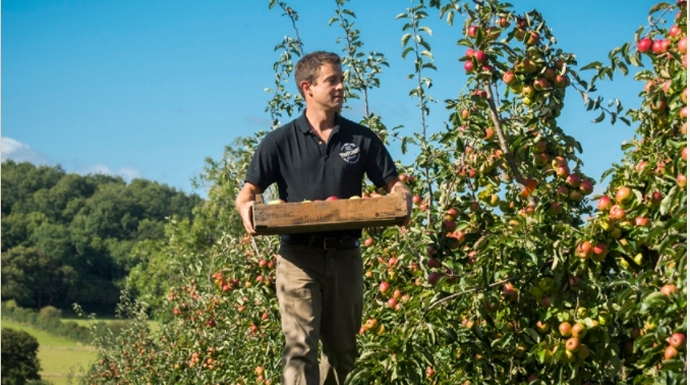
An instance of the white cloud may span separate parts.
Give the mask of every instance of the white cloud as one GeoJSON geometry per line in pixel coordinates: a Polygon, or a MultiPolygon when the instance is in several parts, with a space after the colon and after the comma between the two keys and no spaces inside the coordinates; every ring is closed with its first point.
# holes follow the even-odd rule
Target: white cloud
{"type": "Polygon", "coordinates": [[[43,155],[32,149],[28,145],[8,137],[1,137],[1,160],[4,161],[8,159],[11,159],[17,162],[29,162],[33,164],[40,165],[48,164],[47,160],[43,155]]]}
{"type": "Polygon", "coordinates": [[[142,177],[141,176],[139,170],[136,169],[131,167],[123,167],[118,170],[117,174],[123,177],[125,180],[130,181],[133,179],[142,177]]]}
{"type": "Polygon", "coordinates": [[[125,167],[121,168],[114,172],[111,168],[105,165],[101,164],[97,164],[88,167],[79,173],[82,174],[94,174],[115,175],[120,176],[128,182],[135,178],[139,178],[141,176],[139,170],[132,167],[125,167]]]}
{"type": "Polygon", "coordinates": [[[113,175],[113,173],[111,169],[107,166],[102,164],[97,164],[88,167],[79,173],[82,174],[96,174],[113,175]]]}

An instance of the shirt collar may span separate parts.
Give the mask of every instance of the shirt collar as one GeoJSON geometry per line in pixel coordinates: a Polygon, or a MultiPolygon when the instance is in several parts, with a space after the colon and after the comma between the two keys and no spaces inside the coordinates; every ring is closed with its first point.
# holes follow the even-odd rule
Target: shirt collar
{"type": "MultiPolygon", "coordinates": [[[[305,135],[311,133],[311,128],[309,123],[306,117],[306,108],[302,114],[297,120],[297,126],[300,131],[305,135]]],[[[334,122],[333,133],[338,132],[341,128],[343,123],[343,119],[340,114],[341,113],[336,112],[334,122]]]]}

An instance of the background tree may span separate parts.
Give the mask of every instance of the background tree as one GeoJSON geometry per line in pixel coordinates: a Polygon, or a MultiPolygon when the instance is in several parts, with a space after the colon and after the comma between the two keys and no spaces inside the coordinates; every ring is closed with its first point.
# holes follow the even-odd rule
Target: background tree
{"type": "Polygon", "coordinates": [[[139,261],[130,255],[135,243],[145,240],[163,238],[165,225],[169,217],[189,218],[201,199],[195,195],[190,196],[164,185],[137,178],[128,184],[118,177],[99,175],[83,176],[65,173],[60,167],[35,166],[28,163],[16,163],[10,160],[2,163],[2,186],[5,190],[2,200],[2,300],[15,299],[21,307],[40,307],[52,305],[68,310],[75,301],[81,303],[88,309],[112,313],[119,297],[119,290],[129,272],[139,261]]]}
{"type": "Polygon", "coordinates": [[[32,380],[41,380],[39,372],[41,368],[37,355],[39,345],[36,338],[25,332],[3,327],[1,335],[2,341],[2,356],[1,360],[2,370],[2,385],[23,385],[32,380]]]}

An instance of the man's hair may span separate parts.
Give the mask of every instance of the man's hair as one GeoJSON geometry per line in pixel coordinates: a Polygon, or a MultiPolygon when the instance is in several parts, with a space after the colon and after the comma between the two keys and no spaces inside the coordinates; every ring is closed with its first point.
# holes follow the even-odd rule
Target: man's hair
{"type": "Polygon", "coordinates": [[[338,54],[322,51],[316,51],[303,56],[297,63],[295,69],[295,80],[300,94],[304,97],[300,84],[302,81],[306,81],[313,85],[316,84],[320,68],[324,63],[335,64],[341,64],[341,60],[338,54]]]}

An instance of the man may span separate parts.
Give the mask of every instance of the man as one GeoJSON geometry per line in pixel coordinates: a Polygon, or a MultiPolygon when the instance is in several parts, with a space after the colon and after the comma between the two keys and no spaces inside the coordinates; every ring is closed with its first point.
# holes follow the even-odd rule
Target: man
{"type": "MultiPolygon", "coordinates": [[[[277,183],[280,198],[287,202],[324,199],[330,196],[345,198],[360,194],[364,174],[377,186],[390,192],[395,185],[407,189],[399,180],[392,158],[377,135],[367,128],[341,117],[337,112],[343,107],[344,81],[339,55],[320,51],[305,55],[296,65],[295,74],[297,86],[306,103],[306,109],[301,117],[268,134],[260,143],[248,168],[245,183],[236,200],[236,207],[248,232],[254,234],[251,213],[256,196],[273,183],[277,183]]],[[[359,245],[362,230],[345,230],[303,234],[282,234],[277,262],[276,285],[285,342],[282,379],[283,384],[343,384],[357,357],[356,335],[361,326],[363,294],[363,268],[359,245]],[[317,353],[320,339],[323,351],[319,368],[317,353]]]]}

